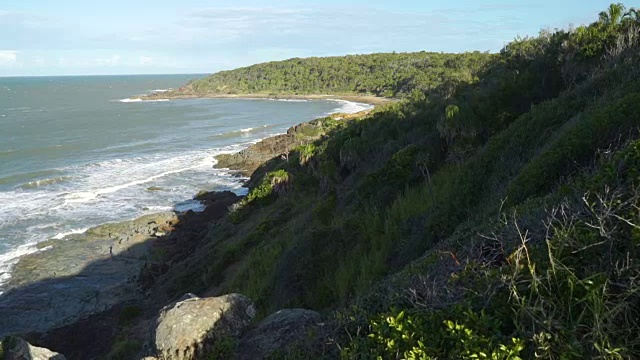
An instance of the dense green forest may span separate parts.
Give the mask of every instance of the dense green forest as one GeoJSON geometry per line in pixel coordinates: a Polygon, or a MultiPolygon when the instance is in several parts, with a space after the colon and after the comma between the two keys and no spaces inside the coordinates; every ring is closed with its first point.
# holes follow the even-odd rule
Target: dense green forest
{"type": "Polygon", "coordinates": [[[186,93],[201,94],[368,94],[387,97],[404,96],[415,90],[432,91],[446,84],[451,88],[455,87],[458,83],[467,82],[476,78],[476,73],[486,65],[494,56],[489,54],[477,52],[461,54],[419,53],[388,53],[335,57],[295,59],[260,64],[234,70],[219,72],[203,79],[195,80],[179,90],[186,93]]]}
{"type": "Polygon", "coordinates": [[[174,299],[187,292],[243,293],[255,300],[261,317],[280,308],[299,307],[321,310],[327,319],[324,332],[277,356],[284,358],[405,359],[640,358],[640,76],[640,18],[635,10],[614,3],[592,24],[568,30],[542,31],[539,36],[515,39],[496,54],[382,54],[322,59],[295,59],[220,73],[188,85],[195,92],[365,92],[388,96],[407,95],[404,100],[377,108],[365,117],[349,120],[322,119],[324,137],[285,156],[274,158],[253,174],[250,193],[234,210],[227,221],[211,228],[189,260],[175,264],[155,282],[165,295],[174,299]]]}

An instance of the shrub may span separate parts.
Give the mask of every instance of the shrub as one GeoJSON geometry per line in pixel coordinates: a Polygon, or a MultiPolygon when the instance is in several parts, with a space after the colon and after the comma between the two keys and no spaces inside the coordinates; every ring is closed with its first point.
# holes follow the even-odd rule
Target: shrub
{"type": "Polygon", "coordinates": [[[477,314],[472,311],[458,307],[449,315],[456,316],[459,320],[448,320],[444,312],[434,312],[414,311],[410,313],[405,311],[392,311],[386,314],[381,314],[370,321],[369,334],[364,338],[356,338],[348,346],[343,349],[342,357],[346,359],[361,358],[422,360],[444,358],[477,359],[520,359],[520,354],[524,348],[524,341],[517,338],[508,339],[500,333],[499,324],[484,313],[477,314]]]}
{"type": "Polygon", "coordinates": [[[113,346],[111,350],[106,357],[109,360],[130,360],[135,358],[140,352],[142,348],[142,342],[135,340],[131,340],[127,339],[117,341],[113,346]]]}
{"type": "Polygon", "coordinates": [[[315,220],[321,224],[329,227],[334,216],[336,204],[336,196],[335,192],[328,194],[323,200],[318,201],[317,205],[313,209],[312,213],[315,220]]]}
{"type": "Polygon", "coordinates": [[[120,310],[119,320],[119,324],[123,326],[129,325],[132,321],[142,315],[142,310],[139,306],[135,305],[128,305],[124,307],[120,310]]]}
{"type": "Polygon", "coordinates": [[[303,166],[307,164],[316,153],[317,149],[315,145],[313,144],[308,144],[300,147],[298,151],[299,151],[300,163],[303,166]]]}

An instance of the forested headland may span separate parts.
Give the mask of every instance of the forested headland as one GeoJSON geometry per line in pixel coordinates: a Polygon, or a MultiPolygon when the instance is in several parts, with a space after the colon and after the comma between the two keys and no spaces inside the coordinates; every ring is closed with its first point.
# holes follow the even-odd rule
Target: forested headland
{"type": "Polygon", "coordinates": [[[458,83],[473,81],[478,71],[484,67],[495,55],[478,52],[455,54],[430,53],[425,51],[414,53],[385,53],[317,58],[296,58],[283,61],[270,62],[233,70],[219,72],[202,79],[195,80],[180,89],[178,93],[201,95],[247,94],[300,95],[320,94],[345,95],[371,95],[387,97],[403,97],[414,91],[433,91],[445,84],[453,89],[458,83]]]}

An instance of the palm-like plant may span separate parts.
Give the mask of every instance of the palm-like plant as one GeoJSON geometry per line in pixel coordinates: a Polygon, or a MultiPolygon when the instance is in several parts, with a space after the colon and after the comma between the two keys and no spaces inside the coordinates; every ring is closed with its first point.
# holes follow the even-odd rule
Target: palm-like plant
{"type": "Polygon", "coordinates": [[[628,21],[638,23],[640,23],[640,11],[636,8],[630,8],[624,15],[623,17],[623,21],[628,21]]]}
{"type": "Polygon", "coordinates": [[[607,11],[604,11],[599,14],[599,21],[607,25],[615,25],[619,24],[622,20],[625,13],[625,7],[622,3],[612,4],[608,7],[607,11]]]}

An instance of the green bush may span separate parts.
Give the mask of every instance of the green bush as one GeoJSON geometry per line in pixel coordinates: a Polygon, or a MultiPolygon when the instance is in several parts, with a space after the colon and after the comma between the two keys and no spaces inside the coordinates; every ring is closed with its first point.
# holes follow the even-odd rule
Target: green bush
{"type": "Polygon", "coordinates": [[[329,226],[334,216],[336,209],[336,193],[330,193],[323,199],[318,201],[312,212],[314,219],[324,226],[329,226]]]}
{"type": "Polygon", "coordinates": [[[232,358],[236,347],[237,343],[235,339],[231,337],[225,337],[220,339],[216,339],[212,348],[208,351],[208,355],[206,357],[207,360],[224,360],[232,358]]]}
{"type": "Polygon", "coordinates": [[[358,337],[342,350],[342,359],[397,359],[426,360],[442,358],[477,359],[520,359],[520,354],[524,348],[524,341],[517,338],[508,339],[499,332],[499,324],[484,313],[477,314],[469,310],[458,308],[452,315],[457,316],[461,319],[456,321],[447,319],[442,320],[446,315],[441,312],[416,311],[409,313],[402,311],[393,311],[388,314],[382,314],[370,321],[369,332],[365,338],[358,337]]]}
{"type": "Polygon", "coordinates": [[[302,146],[298,149],[300,162],[300,165],[306,165],[316,153],[317,149],[315,145],[313,144],[308,144],[302,146]]]}
{"type": "Polygon", "coordinates": [[[109,360],[130,360],[136,358],[137,355],[139,355],[142,349],[142,342],[135,340],[119,340],[113,345],[111,351],[105,356],[109,360]]]}
{"type": "Polygon", "coordinates": [[[553,185],[557,183],[560,177],[569,175],[595,156],[597,149],[605,147],[640,123],[637,115],[640,110],[640,93],[631,93],[605,107],[600,107],[591,113],[587,113],[577,118],[574,125],[565,130],[563,134],[550,144],[524,168],[522,172],[512,181],[507,191],[507,195],[511,202],[516,202],[549,191],[553,185]]]}
{"type": "Polygon", "coordinates": [[[135,305],[127,305],[122,308],[120,312],[119,319],[119,325],[124,326],[129,325],[132,321],[141,316],[143,312],[139,306],[135,305]]]}

